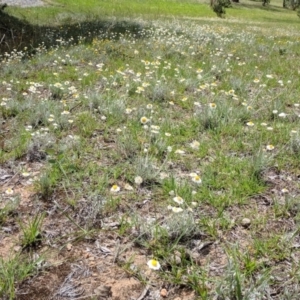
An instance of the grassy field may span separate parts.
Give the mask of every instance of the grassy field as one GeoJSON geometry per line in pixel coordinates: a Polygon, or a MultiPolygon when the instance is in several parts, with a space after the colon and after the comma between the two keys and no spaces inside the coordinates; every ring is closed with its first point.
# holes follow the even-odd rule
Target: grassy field
{"type": "Polygon", "coordinates": [[[0,107],[0,299],[136,299],[140,300],[163,299],[298,299],[300,292],[300,192],[299,188],[300,128],[300,21],[295,12],[281,8],[281,2],[271,2],[270,7],[262,8],[260,3],[245,1],[228,9],[225,19],[217,19],[206,3],[193,1],[76,1],[76,5],[62,0],[57,0],[46,7],[32,8],[7,8],[5,18],[15,26],[9,39],[5,36],[1,58],[0,107]],[[22,35],[16,30],[23,27],[22,35]]]}
{"type": "MultiPolygon", "coordinates": [[[[88,0],[90,1],[80,0],[71,2],[66,0],[57,0],[55,1],[44,1],[49,4],[47,7],[31,8],[8,8],[9,11],[19,17],[28,19],[32,23],[51,25],[66,22],[98,18],[140,18],[150,20],[164,18],[171,18],[182,17],[202,19],[202,18],[215,20],[215,15],[208,5],[208,1],[202,0],[197,1],[193,0],[186,1],[170,0],[164,0],[160,1],[154,0],[143,0],[139,1],[135,0],[128,1],[120,0],[108,1],[88,0]]],[[[233,7],[227,10],[227,19],[236,19],[240,21],[247,22],[247,20],[267,23],[287,23],[289,26],[298,24],[298,19],[295,12],[282,8],[282,0],[277,0],[271,1],[271,6],[263,7],[260,2],[245,0],[238,4],[234,4],[233,7]]]]}

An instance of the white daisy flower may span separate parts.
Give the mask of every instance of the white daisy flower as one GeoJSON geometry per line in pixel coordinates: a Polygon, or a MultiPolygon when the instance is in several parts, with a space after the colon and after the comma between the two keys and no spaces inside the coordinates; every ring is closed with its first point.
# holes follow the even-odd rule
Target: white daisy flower
{"type": "Polygon", "coordinates": [[[152,259],[148,261],[147,264],[150,269],[155,270],[159,270],[161,267],[160,263],[158,263],[160,262],[154,259],[152,259]]]}
{"type": "Polygon", "coordinates": [[[142,118],[141,116],[140,122],[143,124],[145,124],[149,122],[149,119],[147,117],[143,116],[142,118]]]}
{"type": "Polygon", "coordinates": [[[12,188],[9,188],[4,192],[8,195],[12,195],[14,192],[12,188]]]}
{"type": "Polygon", "coordinates": [[[115,185],[112,186],[110,190],[111,192],[116,193],[120,191],[120,187],[119,186],[115,184],[115,185]]]}
{"type": "Polygon", "coordinates": [[[185,151],[181,150],[182,149],[178,149],[174,152],[177,154],[178,154],[182,155],[185,154],[185,151]]]}
{"type": "Polygon", "coordinates": [[[179,213],[183,211],[183,209],[179,207],[173,207],[171,208],[172,212],[177,213],[179,213]]]}
{"type": "Polygon", "coordinates": [[[192,181],[198,184],[201,184],[202,182],[202,180],[200,176],[198,175],[196,175],[192,177],[192,181]]]}
{"type": "Polygon", "coordinates": [[[177,204],[181,204],[180,205],[184,203],[184,201],[182,197],[178,196],[177,196],[173,198],[173,201],[177,203],[177,204]]]}

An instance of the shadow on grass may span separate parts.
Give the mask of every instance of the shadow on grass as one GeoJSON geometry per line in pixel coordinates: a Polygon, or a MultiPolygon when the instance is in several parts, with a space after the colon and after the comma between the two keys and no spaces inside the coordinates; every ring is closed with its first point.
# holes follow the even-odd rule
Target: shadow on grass
{"type": "Polygon", "coordinates": [[[80,43],[91,43],[94,38],[104,36],[109,39],[118,39],[120,35],[129,34],[133,35],[137,38],[144,38],[142,25],[134,22],[124,21],[117,21],[99,20],[85,21],[78,23],[64,24],[57,26],[44,26],[34,25],[25,20],[17,18],[4,11],[5,6],[2,10],[0,4],[0,55],[6,53],[4,52],[10,53],[13,51],[24,51],[25,46],[28,54],[35,54],[37,47],[41,46],[48,48],[58,45],[72,45],[80,43]]]}
{"type": "Polygon", "coordinates": [[[253,2],[253,4],[243,3],[234,3],[234,6],[232,6],[236,9],[242,8],[253,9],[260,9],[264,11],[278,12],[280,13],[284,11],[286,11],[286,9],[277,7],[270,5],[263,6],[262,3],[263,2],[253,2]]]}
{"type": "MultiPolygon", "coordinates": [[[[292,25],[296,24],[294,25],[299,25],[299,20],[300,22],[299,17],[297,20],[296,17],[293,21],[293,19],[284,18],[286,19],[280,19],[276,20],[276,23],[283,23],[292,25]]],[[[274,19],[273,18],[263,17],[263,21],[264,20],[267,22],[274,22],[274,19]]]]}

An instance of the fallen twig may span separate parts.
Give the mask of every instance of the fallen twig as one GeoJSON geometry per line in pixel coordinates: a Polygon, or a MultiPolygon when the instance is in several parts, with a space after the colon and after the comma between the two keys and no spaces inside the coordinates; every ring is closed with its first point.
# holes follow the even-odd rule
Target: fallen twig
{"type": "Polygon", "coordinates": [[[150,287],[148,284],[143,291],[139,298],[135,299],[138,300],[143,300],[145,298],[149,291],[150,287]]]}
{"type": "Polygon", "coordinates": [[[1,44],[5,37],[5,34],[4,34],[0,42],[0,44],[1,44]]]}

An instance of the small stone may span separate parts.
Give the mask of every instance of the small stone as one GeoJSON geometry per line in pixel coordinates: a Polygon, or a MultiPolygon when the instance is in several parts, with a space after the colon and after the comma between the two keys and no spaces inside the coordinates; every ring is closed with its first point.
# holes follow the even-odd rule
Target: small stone
{"type": "Polygon", "coordinates": [[[111,288],[110,286],[100,286],[98,287],[94,290],[94,292],[95,294],[105,299],[106,299],[112,295],[111,288]]]}
{"type": "Polygon", "coordinates": [[[200,265],[201,264],[200,260],[201,256],[199,252],[197,251],[191,251],[188,253],[193,260],[196,265],[200,265]]]}
{"type": "Polygon", "coordinates": [[[246,228],[250,226],[251,222],[251,220],[247,218],[243,218],[241,222],[241,225],[246,228]]]}
{"type": "Polygon", "coordinates": [[[19,252],[22,248],[21,246],[15,246],[14,249],[15,252],[19,252]]]}
{"type": "Polygon", "coordinates": [[[181,253],[179,251],[175,251],[174,256],[174,260],[176,264],[177,265],[181,265],[182,260],[181,259],[181,253]]]}
{"type": "Polygon", "coordinates": [[[160,292],[160,296],[164,298],[167,297],[168,293],[169,292],[165,289],[162,289],[160,292]]]}
{"type": "Polygon", "coordinates": [[[72,244],[68,243],[66,246],[67,250],[70,251],[71,251],[72,247],[72,244]]]}

